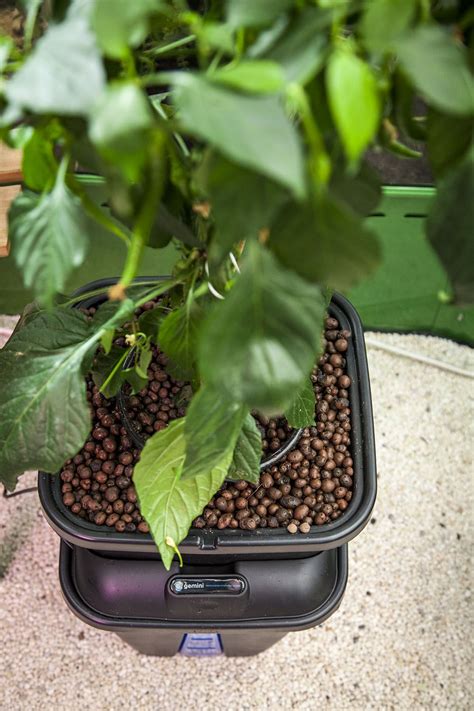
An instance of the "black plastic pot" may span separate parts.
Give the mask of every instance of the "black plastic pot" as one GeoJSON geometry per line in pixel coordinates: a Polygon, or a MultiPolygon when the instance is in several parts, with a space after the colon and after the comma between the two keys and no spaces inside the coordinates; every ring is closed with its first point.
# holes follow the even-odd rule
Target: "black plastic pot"
{"type": "Polygon", "coordinates": [[[172,656],[179,652],[189,656],[209,656],[223,653],[228,656],[250,656],[263,651],[281,639],[287,632],[307,629],[321,624],[338,608],[344,592],[348,576],[347,545],[300,560],[235,561],[229,565],[190,566],[180,569],[175,563],[168,573],[159,561],[134,557],[127,558],[103,555],[82,547],[71,546],[62,541],[60,559],[60,582],[65,599],[72,611],[87,624],[105,631],[112,631],[140,652],[149,655],[172,656]]]}
{"type": "MultiPolygon", "coordinates": [[[[354,463],[354,491],[351,503],[343,515],[333,522],[319,527],[313,526],[309,534],[293,535],[282,529],[258,529],[254,531],[203,529],[191,529],[187,537],[180,545],[180,550],[186,563],[208,565],[232,563],[236,560],[247,560],[304,557],[348,543],[364,528],[370,516],[376,498],[376,463],[370,388],[363,332],[359,317],[353,307],[343,296],[335,294],[329,306],[329,313],[337,318],[342,328],[350,330],[352,334],[346,354],[348,373],[352,380],[350,395],[351,407],[351,426],[352,456],[354,463]]],[[[147,558],[159,559],[156,547],[150,535],[138,533],[121,533],[101,527],[74,516],[62,502],[59,477],[41,472],[39,478],[39,495],[46,517],[61,538],[74,546],[121,555],[137,554],[147,558]]],[[[78,294],[115,283],[116,278],[88,284],[78,294]]],[[[104,297],[87,298],[77,306],[86,307],[99,304],[104,297]]]]}

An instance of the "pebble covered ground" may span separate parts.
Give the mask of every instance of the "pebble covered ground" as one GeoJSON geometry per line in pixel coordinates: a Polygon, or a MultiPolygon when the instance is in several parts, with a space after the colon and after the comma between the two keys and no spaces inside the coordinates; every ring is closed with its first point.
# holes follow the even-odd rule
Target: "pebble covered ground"
{"type": "MultiPolygon", "coordinates": [[[[178,657],[166,659],[141,657],[112,634],[89,628],[71,614],[62,599],[57,574],[58,538],[44,520],[35,494],[0,501],[0,641],[3,651],[0,709],[42,711],[46,707],[57,711],[134,709],[172,711],[178,708],[230,708],[238,711],[289,708],[302,711],[320,708],[339,711],[444,709],[466,711],[473,708],[471,563],[473,498],[472,493],[473,389],[471,380],[371,348],[369,354],[378,451],[379,495],[370,525],[349,547],[349,583],[340,610],[320,628],[289,635],[259,657],[203,660],[178,657]]],[[[474,369],[474,355],[470,349],[436,338],[379,334],[378,339],[474,369]]],[[[35,480],[33,473],[23,480],[24,485],[35,480]]]]}

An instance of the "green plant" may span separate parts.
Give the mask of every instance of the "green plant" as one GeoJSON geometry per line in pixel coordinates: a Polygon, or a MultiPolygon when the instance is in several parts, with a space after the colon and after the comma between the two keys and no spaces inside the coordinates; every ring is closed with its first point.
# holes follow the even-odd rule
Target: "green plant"
{"type": "Polygon", "coordinates": [[[107,396],[114,395],[126,379],[135,390],[142,387],[150,357],[150,342],[158,341],[178,372],[193,383],[195,393],[186,417],[148,440],[134,476],[140,502],[167,567],[193,519],[228,475],[257,482],[261,442],[250,411],[285,412],[294,426],[306,426],[314,416],[314,399],[307,379],[319,353],[322,320],[331,289],[346,290],[376,267],[381,257],[376,237],[364,223],[364,217],[377,206],[380,184],[363,157],[371,145],[411,159],[420,155],[400,139],[401,134],[425,142],[440,189],[427,225],[428,236],[452,279],[452,297],[466,302],[474,297],[472,223],[474,86],[472,77],[474,15],[465,2],[296,0],[210,2],[201,14],[182,0],[113,0],[53,2],[49,26],[42,37],[34,39],[40,2],[25,3],[29,30],[21,52],[5,37],[0,42],[1,135],[8,144],[22,148],[25,189],[10,209],[10,233],[14,258],[37,298],[0,354],[0,477],[10,490],[26,467],[54,472],[82,446],[90,428],[84,376],[93,366],[107,396]],[[121,278],[90,323],[62,294],[68,274],[87,258],[88,245],[100,229],[129,247],[121,278]],[[145,244],[161,249],[173,239],[179,254],[170,280],[132,286],[145,244]],[[92,203],[72,170],[76,162],[105,177],[110,212],[92,203]],[[133,315],[138,306],[161,294],[164,307],[137,321],[133,315]],[[114,334],[129,321],[126,351],[113,347],[114,334]],[[134,347],[134,367],[123,371],[124,356],[134,347]],[[414,116],[414,99],[424,99],[423,115],[414,116]]]}

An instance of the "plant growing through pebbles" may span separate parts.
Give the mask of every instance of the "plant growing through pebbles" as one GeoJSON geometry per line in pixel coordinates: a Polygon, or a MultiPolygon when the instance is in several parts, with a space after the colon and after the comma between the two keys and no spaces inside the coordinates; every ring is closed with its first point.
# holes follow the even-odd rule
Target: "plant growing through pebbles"
{"type": "MultiPolygon", "coordinates": [[[[90,400],[106,395],[109,403],[124,384],[135,394],[146,389],[156,346],[166,358],[166,370],[176,382],[189,382],[194,394],[184,415],[157,429],[148,439],[132,475],[141,508],[167,567],[191,524],[227,478],[236,479],[243,492],[260,478],[261,436],[252,411],[264,417],[285,414],[290,427],[314,427],[315,398],[309,375],[323,353],[321,333],[331,290],[346,290],[373,270],[381,260],[377,239],[363,221],[380,199],[379,183],[363,158],[371,145],[414,159],[419,154],[401,141],[400,134],[425,142],[440,189],[427,224],[427,235],[451,278],[453,299],[472,301],[472,190],[474,153],[471,146],[474,94],[471,70],[473,19],[462,3],[393,2],[322,2],[287,0],[261,3],[238,0],[194,6],[182,0],[119,1],[75,0],[53,4],[47,27],[38,18],[41,2],[28,3],[23,50],[4,37],[0,40],[0,128],[2,140],[23,150],[24,190],[11,207],[9,223],[13,257],[37,300],[26,309],[12,337],[0,354],[0,477],[10,490],[26,468],[58,472],[66,460],[76,459],[91,430],[90,400]],[[127,244],[127,256],[117,284],[99,291],[105,301],[92,316],[71,307],[85,297],[64,297],[68,276],[87,259],[88,246],[100,230],[127,244]],[[174,241],[178,256],[170,278],[134,284],[145,245],[160,249],[174,241]],[[104,177],[109,206],[96,206],[73,171],[76,163],[104,177]],[[414,98],[423,97],[426,109],[422,116],[413,116],[414,98]],[[84,377],[93,369],[97,385],[92,392],[84,377]]],[[[301,531],[310,525],[302,515],[301,531]]]]}

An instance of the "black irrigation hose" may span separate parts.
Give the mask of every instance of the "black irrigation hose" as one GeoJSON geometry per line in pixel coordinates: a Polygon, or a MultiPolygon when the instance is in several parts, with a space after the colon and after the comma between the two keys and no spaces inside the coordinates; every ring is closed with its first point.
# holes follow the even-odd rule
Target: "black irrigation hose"
{"type": "Polygon", "coordinates": [[[37,486],[33,487],[29,487],[13,492],[8,492],[6,487],[4,485],[3,487],[3,492],[2,494],[3,498],[9,499],[18,496],[29,493],[31,493],[38,490],[37,486]]]}
{"type": "MultiPolygon", "coordinates": [[[[128,413],[127,406],[127,397],[124,387],[122,386],[116,397],[122,421],[122,423],[136,446],[141,450],[144,448],[146,440],[141,435],[134,427],[128,413]]],[[[297,443],[303,434],[303,428],[296,428],[282,446],[275,452],[260,462],[260,472],[264,470],[280,461],[297,443]]],[[[134,350],[131,350],[122,366],[125,369],[131,366],[135,355],[134,350]]]]}

